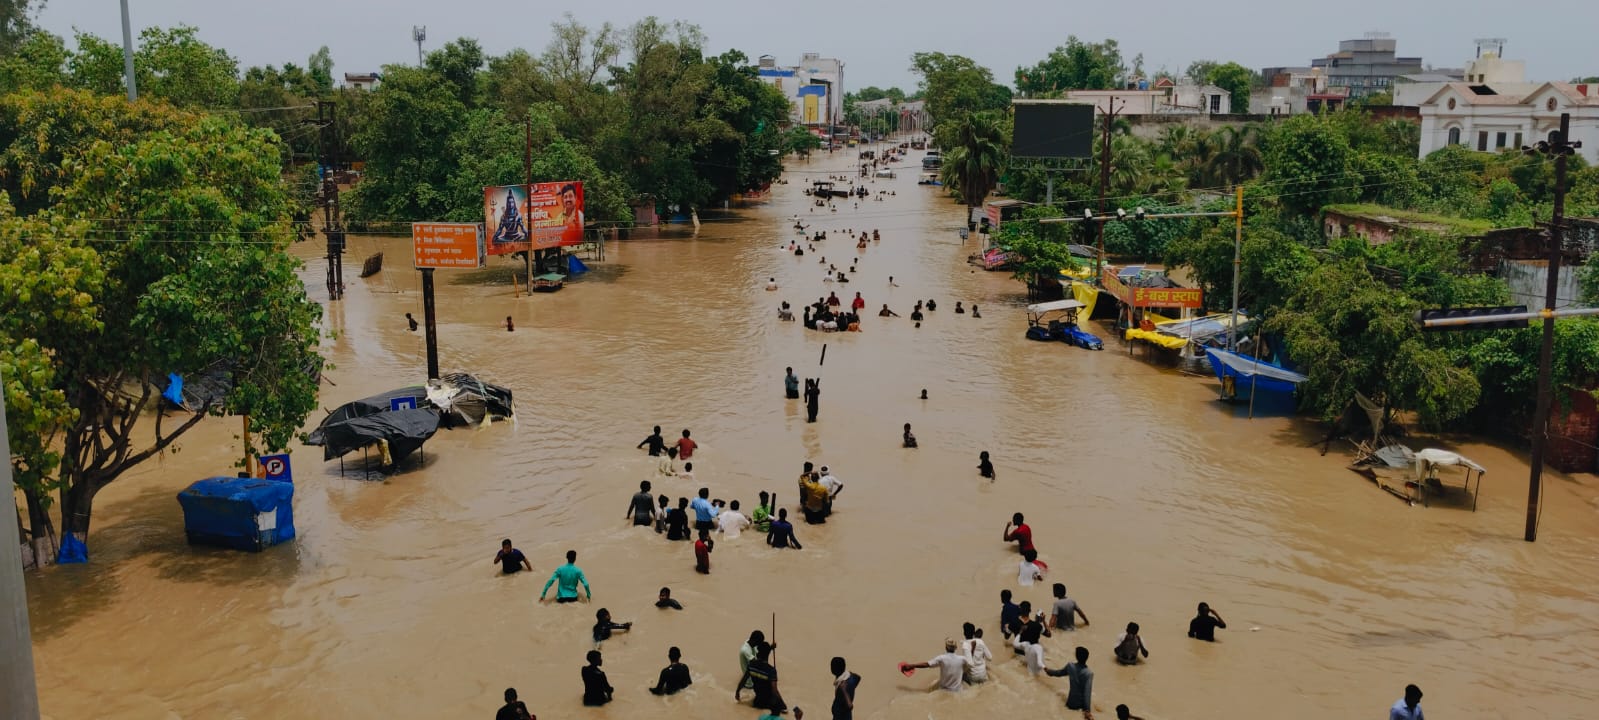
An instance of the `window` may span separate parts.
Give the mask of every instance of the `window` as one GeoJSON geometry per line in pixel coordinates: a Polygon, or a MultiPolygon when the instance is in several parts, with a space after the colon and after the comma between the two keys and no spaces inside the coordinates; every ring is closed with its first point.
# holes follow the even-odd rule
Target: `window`
{"type": "Polygon", "coordinates": [[[1216,114],[1221,112],[1221,103],[1222,95],[1210,95],[1210,112],[1216,114]]]}
{"type": "Polygon", "coordinates": [[[1514,139],[1513,143],[1511,147],[1517,149],[1523,147],[1523,136],[1521,132],[1516,132],[1514,135],[1514,139]]]}
{"type": "Polygon", "coordinates": [[[1461,142],[1461,129],[1457,127],[1448,129],[1448,145],[1459,145],[1461,142]]]}
{"type": "Polygon", "coordinates": [[[1495,139],[1495,149],[1501,149],[1505,148],[1507,139],[1507,134],[1504,132],[1497,132],[1495,139]]]}
{"type": "Polygon", "coordinates": [[[1479,131],[1478,135],[1477,148],[1478,151],[1487,151],[1488,147],[1488,131],[1479,131]]]}

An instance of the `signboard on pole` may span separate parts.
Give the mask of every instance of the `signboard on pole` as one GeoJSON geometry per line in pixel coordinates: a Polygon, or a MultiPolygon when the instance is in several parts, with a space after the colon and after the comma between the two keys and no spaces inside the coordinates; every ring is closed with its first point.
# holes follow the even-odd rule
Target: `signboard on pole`
{"type": "Polygon", "coordinates": [[[413,240],[414,266],[419,269],[471,269],[481,267],[485,260],[484,236],[482,226],[474,223],[430,223],[418,222],[413,224],[413,240]]]}
{"type": "Polygon", "coordinates": [[[292,474],[290,457],[287,453],[259,457],[259,461],[264,472],[265,479],[284,482],[292,482],[292,474]]]}
{"type": "Polygon", "coordinates": [[[1120,301],[1128,306],[1140,308],[1184,308],[1195,309],[1203,307],[1203,291],[1195,288],[1141,287],[1128,285],[1109,267],[1104,267],[1101,276],[1101,285],[1120,301]]]}
{"type": "Polygon", "coordinates": [[[488,255],[501,255],[529,250],[541,250],[561,246],[577,245],[583,242],[584,216],[583,184],[579,182],[549,182],[531,184],[531,203],[528,197],[528,185],[493,186],[484,188],[484,213],[488,255]]]}

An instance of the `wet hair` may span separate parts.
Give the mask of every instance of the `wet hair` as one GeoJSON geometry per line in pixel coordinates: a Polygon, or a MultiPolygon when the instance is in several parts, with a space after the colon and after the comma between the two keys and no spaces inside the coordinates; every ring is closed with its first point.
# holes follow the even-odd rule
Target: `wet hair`
{"type": "Polygon", "coordinates": [[[646,480],[640,481],[640,491],[646,493],[650,491],[652,486],[650,481],[646,480]]]}
{"type": "Polygon", "coordinates": [[[688,498],[680,497],[678,501],[679,508],[685,508],[688,506],[689,502],[688,498]]]}
{"type": "Polygon", "coordinates": [[[830,668],[832,673],[835,677],[844,673],[846,669],[846,660],[842,657],[834,656],[830,662],[830,668]]]}
{"type": "Polygon", "coordinates": [[[809,461],[805,461],[803,465],[803,472],[808,473],[812,472],[814,467],[813,463],[809,461]]]}
{"type": "Polygon", "coordinates": [[[658,425],[654,426],[653,427],[653,431],[655,434],[659,434],[662,428],[658,425]]]}
{"type": "Polygon", "coordinates": [[[1198,612],[1201,614],[1207,614],[1210,608],[1207,602],[1200,602],[1198,605],[1198,612]]]}
{"type": "Polygon", "coordinates": [[[577,552],[574,550],[568,550],[566,553],[566,559],[568,563],[575,563],[577,556],[577,552]]]}
{"type": "Polygon", "coordinates": [[[1019,605],[1021,611],[1024,616],[1030,615],[1031,608],[1032,606],[1030,601],[1023,600],[1019,605]]]}
{"type": "Polygon", "coordinates": [[[1137,634],[1140,630],[1138,623],[1134,622],[1129,622],[1126,628],[1126,632],[1129,634],[1137,634]]]}
{"type": "Polygon", "coordinates": [[[502,547],[508,547],[512,545],[512,541],[508,538],[502,540],[502,547]]]}
{"type": "Polygon", "coordinates": [[[668,656],[671,661],[676,662],[681,658],[681,652],[679,648],[674,646],[669,649],[668,656]]]}
{"type": "Polygon", "coordinates": [[[507,703],[514,702],[517,700],[518,696],[517,691],[513,688],[507,688],[504,692],[504,698],[507,703]]]}
{"type": "Polygon", "coordinates": [[[669,458],[676,459],[679,453],[678,449],[675,447],[669,447],[666,451],[669,458]]]}
{"type": "Polygon", "coordinates": [[[970,622],[963,623],[963,634],[966,639],[972,639],[975,635],[976,629],[974,624],[970,622]]]}
{"type": "Polygon", "coordinates": [[[1012,595],[1012,591],[1009,589],[1002,589],[1000,594],[1002,601],[1007,602],[1011,601],[1012,595]]]}
{"type": "Polygon", "coordinates": [[[768,661],[772,647],[767,643],[763,642],[755,647],[757,658],[763,661],[768,661]]]}
{"type": "Polygon", "coordinates": [[[762,501],[765,501],[769,497],[769,493],[763,490],[759,492],[759,496],[762,501]]]}
{"type": "Polygon", "coordinates": [[[1115,712],[1118,719],[1130,718],[1130,708],[1125,704],[1118,704],[1115,709],[1115,712]]]}
{"type": "Polygon", "coordinates": [[[663,494],[659,496],[658,501],[661,507],[665,507],[669,505],[670,500],[669,495],[663,494]]]}
{"type": "Polygon", "coordinates": [[[602,621],[609,615],[608,609],[603,607],[596,610],[596,619],[602,621]]]}
{"type": "Polygon", "coordinates": [[[690,430],[686,428],[682,430],[682,436],[686,438],[690,437],[690,430]]]}
{"type": "Polygon", "coordinates": [[[1019,525],[1024,522],[1024,518],[1023,513],[1017,512],[1013,514],[1012,523],[1019,525]]]}
{"type": "Polygon", "coordinates": [[[731,501],[730,508],[735,511],[739,510],[740,505],[739,501],[735,499],[735,500],[731,501]]]}
{"type": "Polygon", "coordinates": [[[600,652],[596,650],[591,650],[586,655],[587,662],[591,665],[600,665],[602,657],[600,652]]]}
{"type": "Polygon", "coordinates": [[[1064,598],[1066,595],[1066,588],[1063,583],[1057,583],[1059,582],[1053,584],[1052,589],[1054,597],[1059,598],[1064,598]]]}
{"type": "Polygon", "coordinates": [[[1023,553],[1024,559],[1028,562],[1036,562],[1038,555],[1036,550],[1030,549],[1023,553]]]}
{"type": "Polygon", "coordinates": [[[698,490],[698,497],[702,499],[708,499],[709,493],[708,488],[703,487],[698,490]]]}
{"type": "Polygon", "coordinates": [[[780,508],[778,511],[778,516],[780,520],[784,520],[786,521],[788,513],[786,508],[780,508]]]}
{"type": "Polygon", "coordinates": [[[765,642],[765,640],[763,631],[759,630],[754,630],[750,635],[748,641],[752,648],[757,647],[765,642]]]}
{"type": "Polygon", "coordinates": [[[688,472],[692,472],[693,465],[692,462],[686,462],[684,468],[688,472]]]}
{"type": "Polygon", "coordinates": [[[662,587],[659,592],[659,595],[664,596],[670,596],[671,591],[669,587],[662,587]]]}
{"type": "Polygon", "coordinates": [[[1089,652],[1086,647],[1078,646],[1075,650],[1075,656],[1078,662],[1082,663],[1087,661],[1089,656],[1089,652]]]}
{"type": "Polygon", "coordinates": [[[989,451],[981,451],[980,454],[980,459],[988,460],[989,456],[989,451]]]}

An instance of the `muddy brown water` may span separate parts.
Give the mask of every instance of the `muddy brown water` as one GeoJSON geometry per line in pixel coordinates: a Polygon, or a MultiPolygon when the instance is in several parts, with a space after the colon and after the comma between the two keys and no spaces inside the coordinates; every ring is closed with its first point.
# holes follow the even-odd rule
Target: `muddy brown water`
{"type": "MultiPolygon", "coordinates": [[[[739,646],[751,629],[776,630],[781,686],[788,700],[823,718],[830,700],[828,658],[841,654],[860,675],[859,718],[1066,717],[1063,680],[1031,677],[998,638],[999,590],[1047,607],[1050,581],[1064,582],[1094,624],[1046,642],[1048,664],[1058,668],[1078,644],[1091,650],[1100,717],[1122,702],[1147,719],[1379,717],[1410,681],[1422,685],[1431,717],[1592,717],[1599,698],[1599,493],[1591,476],[1551,477],[1540,543],[1521,541],[1526,471],[1522,454],[1483,444],[1455,446],[1490,468],[1477,513],[1457,506],[1408,507],[1346,469],[1346,450],[1319,455],[1315,426],[1278,416],[1253,418],[1215,401],[1215,382],[1127,356],[1109,332],[1104,353],[1025,341],[1020,285],[966,266],[959,207],[914,184],[916,152],[885,200],[816,213],[799,191],[814,176],[852,164],[844,153],[796,164],[769,204],[707,219],[697,236],[682,228],[610,245],[608,260],[558,294],[512,297],[507,260],[481,272],[438,272],[442,366],[473,371],[517,391],[518,420],[478,430],[441,431],[426,447],[423,464],[378,482],[321,461],[318,448],[295,448],[297,541],[258,555],[187,547],[175,494],[194,478],[227,473],[238,429],[232,420],[209,421],[181,442],[181,452],[145,466],[102,493],[90,545],[93,563],[29,575],[42,706],[49,718],[489,718],[509,685],[543,718],[756,717],[733,700],[739,646]],[[692,551],[622,518],[640,479],[677,498],[704,486],[749,508],[762,488],[794,507],[796,474],[805,459],[832,466],[846,487],[828,524],[797,527],[804,551],[775,552],[752,534],[717,544],[709,577],[694,573],[692,551]],[[894,663],[930,659],[967,619],[984,627],[997,656],[990,683],[955,695],[931,692],[932,671],[901,677],[894,663]],[[865,333],[825,335],[775,320],[779,299],[799,305],[832,291],[866,298],[865,333]],[[595,608],[637,625],[602,648],[617,701],[602,710],[581,708],[579,675],[595,608]],[[689,427],[701,444],[694,483],[660,478],[637,444],[658,423],[670,437],[689,427]],[[1043,585],[1016,587],[1016,555],[1000,536],[1011,512],[1024,511],[1052,573],[1043,585]],[[594,604],[538,605],[538,591],[567,548],[576,549],[595,591],[594,604]],[[818,424],[780,393],[784,366],[824,381],[818,424]],[[682,648],[695,685],[670,699],[647,694],[672,644],[682,648]],[[1140,622],[1152,657],[1138,668],[1109,663],[1111,642],[1128,620],[1140,622]],[[1203,599],[1229,622],[1214,645],[1186,639],[1185,623],[1203,599]],[[782,252],[795,213],[831,238],[801,259],[782,252]],[[514,539],[536,571],[502,578],[490,561],[502,536],[514,539]],[[874,315],[885,301],[902,315],[927,297],[940,303],[922,326],[874,315]],[[821,256],[843,268],[860,259],[849,285],[823,285],[821,256]],[[884,239],[859,253],[843,229],[879,229],[884,239]],[[652,607],[663,584],[687,607],[680,613],[652,607]],[[993,453],[998,481],[977,478],[978,451],[993,453]],[[921,448],[899,448],[902,423],[913,423],[921,448]],[[983,318],[953,314],[956,300],[981,306],[983,318]]],[[[417,380],[424,374],[423,336],[406,331],[403,312],[422,313],[407,239],[354,238],[351,255],[387,252],[386,270],[359,281],[328,312],[326,407],[417,380]]],[[[307,285],[321,298],[323,263],[305,243],[307,285]]]]}

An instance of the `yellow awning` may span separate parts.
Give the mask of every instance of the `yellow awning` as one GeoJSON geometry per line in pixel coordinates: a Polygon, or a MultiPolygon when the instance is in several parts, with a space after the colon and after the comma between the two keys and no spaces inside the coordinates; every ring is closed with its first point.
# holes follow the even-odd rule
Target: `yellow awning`
{"type": "Polygon", "coordinates": [[[1189,343],[1187,339],[1164,334],[1153,331],[1148,331],[1137,328],[1131,328],[1126,331],[1125,337],[1129,340],[1142,340],[1171,349],[1180,349],[1189,343]]]}

